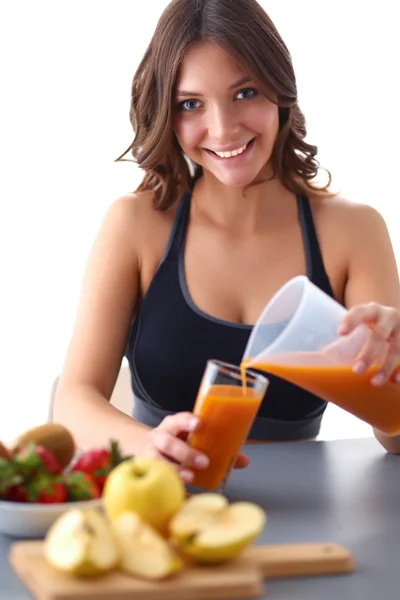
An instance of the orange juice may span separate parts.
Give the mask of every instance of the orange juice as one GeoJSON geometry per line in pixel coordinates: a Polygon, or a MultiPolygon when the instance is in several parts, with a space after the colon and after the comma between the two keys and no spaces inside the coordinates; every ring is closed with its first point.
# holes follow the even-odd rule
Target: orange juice
{"type": "Polygon", "coordinates": [[[400,432],[400,385],[392,381],[386,382],[383,386],[375,387],[369,382],[378,369],[377,365],[372,367],[362,374],[354,374],[350,366],[335,365],[329,366],[300,366],[279,364],[257,363],[249,360],[244,361],[244,365],[251,363],[251,367],[271,373],[303,388],[327,401],[330,401],[387,434],[392,435],[400,432]]]}
{"type": "Polygon", "coordinates": [[[200,419],[200,426],[191,436],[190,445],[208,456],[210,463],[206,469],[192,469],[194,473],[193,485],[208,490],[216,490],[229,474],[234,461],[246,439],[263,397],[263,393],[247,386],[220,385],[211,385],[204,394],[200,393],[196,401],[194,412],[200,419]]]}

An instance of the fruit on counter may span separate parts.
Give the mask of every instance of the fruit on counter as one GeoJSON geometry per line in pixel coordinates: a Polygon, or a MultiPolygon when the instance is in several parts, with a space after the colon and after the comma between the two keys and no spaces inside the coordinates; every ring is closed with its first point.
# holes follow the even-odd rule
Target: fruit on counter
{"type": "Polygon", "coordinates": [[[11,458],[11,454],[7,447],[1,442],[0,443],[0,458],[5,458],[3,459],[10,460],[11,458]]]}
{"type": "Polygon", "coordinates": [[[47,449],[32,443],[18,451],[9,461],[0,457],[0,498],[9,501],[18,502],[55,503],[59,503],[67,501],[67,490],[60,469],[60,465],[47,449]]]}
{"type": "Polygon", "coordinates": [[[117,442],[111,440],[109,448],[96,448],[85,452],[76,458],[75,462],[70,461],[65,468],[61,465],[67,460],[67,453],[59,460],[61,446],[54,443],[53,434],[57,435],[60,430],[57,425],[55,431],[52,424],[48,424],[51,429],[46,426],[38,427],[21,436],[8,457],[0,457],[0,499],[17,502],[36,502],[41,503],[78,501],[99,498],[102,494],[102,489],[108,476],[113,469],[123,461],[132,458],[128,456],[122,456],[117,442]],[[28,437],[41,438],[43,445],[33,441],[27,441],[25,445],[21,442],[28,437]],[[53,450],[48,449],[52,446],[53,450]]]}
{"type": "Polygon", "coordinates": [[[96,575],[115,568],[137,577],[155,581],[174,575],[193,563],[206,564],[216,564],[234,559],[244,548],[252,543],[262,530],[266,522],[266,515],[262,508],[250,502],[238,502],[230,504],[222,494],[203,493],[192,497],[182,505],[170,522],[169,539],[165,538],[136,512],[131,510],[122,511],[110,521],[102,511],[92,508],[84,510],[70,509],[60,516],[47,533],[44,544],[44,554],[47,561],[57,569],[73,575],[96,575]]]}
{"type": "Polygon", "coordinates": [[[184,542],[189,538],[193,537],[200,530],[202,530],[212,522],[215,521],[216,516],[220,511],[228,506],[228,500],[222,494],[214,493],[204,493],[195,495],[186,500],[182,507],[171,522],[169,529],[175,539],[184,542]]]}
{"type": "Polygon", "coordinates": [[[126,512],[119,515],[112,524],[117,536],[122,556],[120,564],[121,569],[133,575],[148,579],[156,580],[164,578],[180,571],[184,566],[182,561],[164,538],[155,530],[141,519],[136,513],[126,512]]]}
{"type": "Polygon", "coordinates": [[[33,476],[37,473],[44,472],[55,475],[61,474],[62,468],[59,462],[51,451],[46,447],[30,442],[30,443],[16,451],[13,458],[15,465],[19,472],[27,476],[33,476]]]}
{"type": "Polygon", "coordinates": [[[217,494],[205,493],[190,497],[170,522],[170,534],[182,556],[189,558],[199,563],[216,563],[231,560],[256,539],[263,529],[266,522],[266,514],[260,506],[250,502],[237,502],[230,504],[224,496],[217,494]]]}
{"type": "Polygon", "coordinates": [[[68,501],[78,501],[99,498],[101,495],[101,489],[93,476],[87,473],[81,472],[68,472],[63,477],[63,481],[66,487],[67,493],[68,501]]]}
{"type": "Polygon", "coordinates": [[[76,449],[74,438],[67,428],[57,423],[47,423],[28,430],[17,438],[11,446],[11,450],[13,454],[31,442],[46,448],[51,452],[61,465],[61,468],[65,468],[71,461],[75,453],[76,449]]]}
{"type": "Polygon", "coordinates": [[[122,456],[117,441],[111,441],[110,448],[98,448],[92,449],[81,454],[73,465],[70,471],[77,471],[89,474],[94,477],[101,490],[110,472],[118,465],[127,458],[122,456]]]}
{"type": "Polygon", "coordinates": [[[108,571],[116,567],[120,560],[120,550],[115,534],[104,516],[101,512],[95,509],[77,510],[72,509],[60,516],[47,533],[44,543],[44,554],[47,561],[58,570],[75,575],[97,575],[108,571]]]}
{"type": "Polygon", "coordinates": [[[19,485],[23,482],[23,478],[17,471],[12,461],[7,459],[3,457],[0,457],[0,499],[7,499],[10,492],[15,486],[19,485]]]}
{"type": "Polygon", "coordinates": [[[41,473],[31,480],[16,485],[9,490],[7,494],[7,500],[18,502],[33,502],[43,504],[63,503],[67,501],[67,489],[61,477],[43,474],[41,473]]]}
{"type": "Polygon", "coordinates": [[[185,498],[185,487],[176,469],[168,462],[162,459],[142,457],[136,457],[124,461],[113,470],[108,477],[104,487],[103,494],[104,507],[108,518],[112,521],[122,513],[127,511],[137,513],[142,520],[164,535],[168,533],[168,525],[171,519],[182,506],[185,498]]]}

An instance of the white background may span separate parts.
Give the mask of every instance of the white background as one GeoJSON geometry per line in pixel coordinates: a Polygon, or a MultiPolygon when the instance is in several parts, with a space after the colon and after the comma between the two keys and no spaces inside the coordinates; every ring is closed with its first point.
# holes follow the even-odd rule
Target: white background
{"type": "MultiPolygon", "coordinates": [[[[120,195],[135,188],[141,175],[133,164],[112,162],[131,142],[132,134],[128,116],[131,79],[166,1],[110,0],[0,0],[0,249],[1,273],[0,348],[0,438],[8,440],[25,428],[46,420],[51,383],[61,368],[74,317],[85,261],[100,221],[110,203],[120,195]]],[[[300,103],[307,116],[310,141],[319,145],[321,163],[331,169],[346,196],[376,206],[387,220],[397,258],[400,254],[397,213],[399,192],[395,175],[398,157],[399,123],[396,89],[400,45],[395,14],[396,3],[385,0],[360,3],[345,1],[262,0],[290,49],[297,74],[300,103]]],[[[322,426],[325,437],[369,434],[369,428],[334,408],[322,426]]]]}

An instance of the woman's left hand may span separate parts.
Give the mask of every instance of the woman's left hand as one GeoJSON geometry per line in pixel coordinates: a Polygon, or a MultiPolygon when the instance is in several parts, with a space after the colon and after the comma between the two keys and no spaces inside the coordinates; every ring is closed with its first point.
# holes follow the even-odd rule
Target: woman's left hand
{"type": "Polygon", "coordinates": [[[353,371],[358,374],[365,372],[369,367],[375,364],[379,365],[378,370],[371,379],[371,383],[376,386],[383,385],[390,377],[400,384],[400,310],[372,302],[367,304],[357,305],[350,309],[342,320],[338,330],[338,334],[345,335],[349,333],[362,323],[370,327],[371,331],[369,338],[354,362],[353,371]]]}

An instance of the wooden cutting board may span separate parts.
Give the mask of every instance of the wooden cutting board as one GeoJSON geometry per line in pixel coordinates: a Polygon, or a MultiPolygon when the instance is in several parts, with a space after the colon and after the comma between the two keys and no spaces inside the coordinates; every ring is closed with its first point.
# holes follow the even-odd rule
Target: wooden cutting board
{"type": "Polygon", "coordinates": [[[354,563],[350,551],[341,546],[329,543],[286,545],[253,546],[246,549],[239,558],[224,565],[211,567],[189,567],[180,573],[162,582],[151,582],[138,579],[118,571],[93,579],[83,579],[62,574],[53,569],[46,561],[43,555],[43,541],[15,542],[10,548],[9,560],[13,568],[35,598],[40,600],[144,600],[208,600],[246,598],[255,598],[265,594],[264,578],[276,578],[346,573],[354,571],[354,563]]]}

